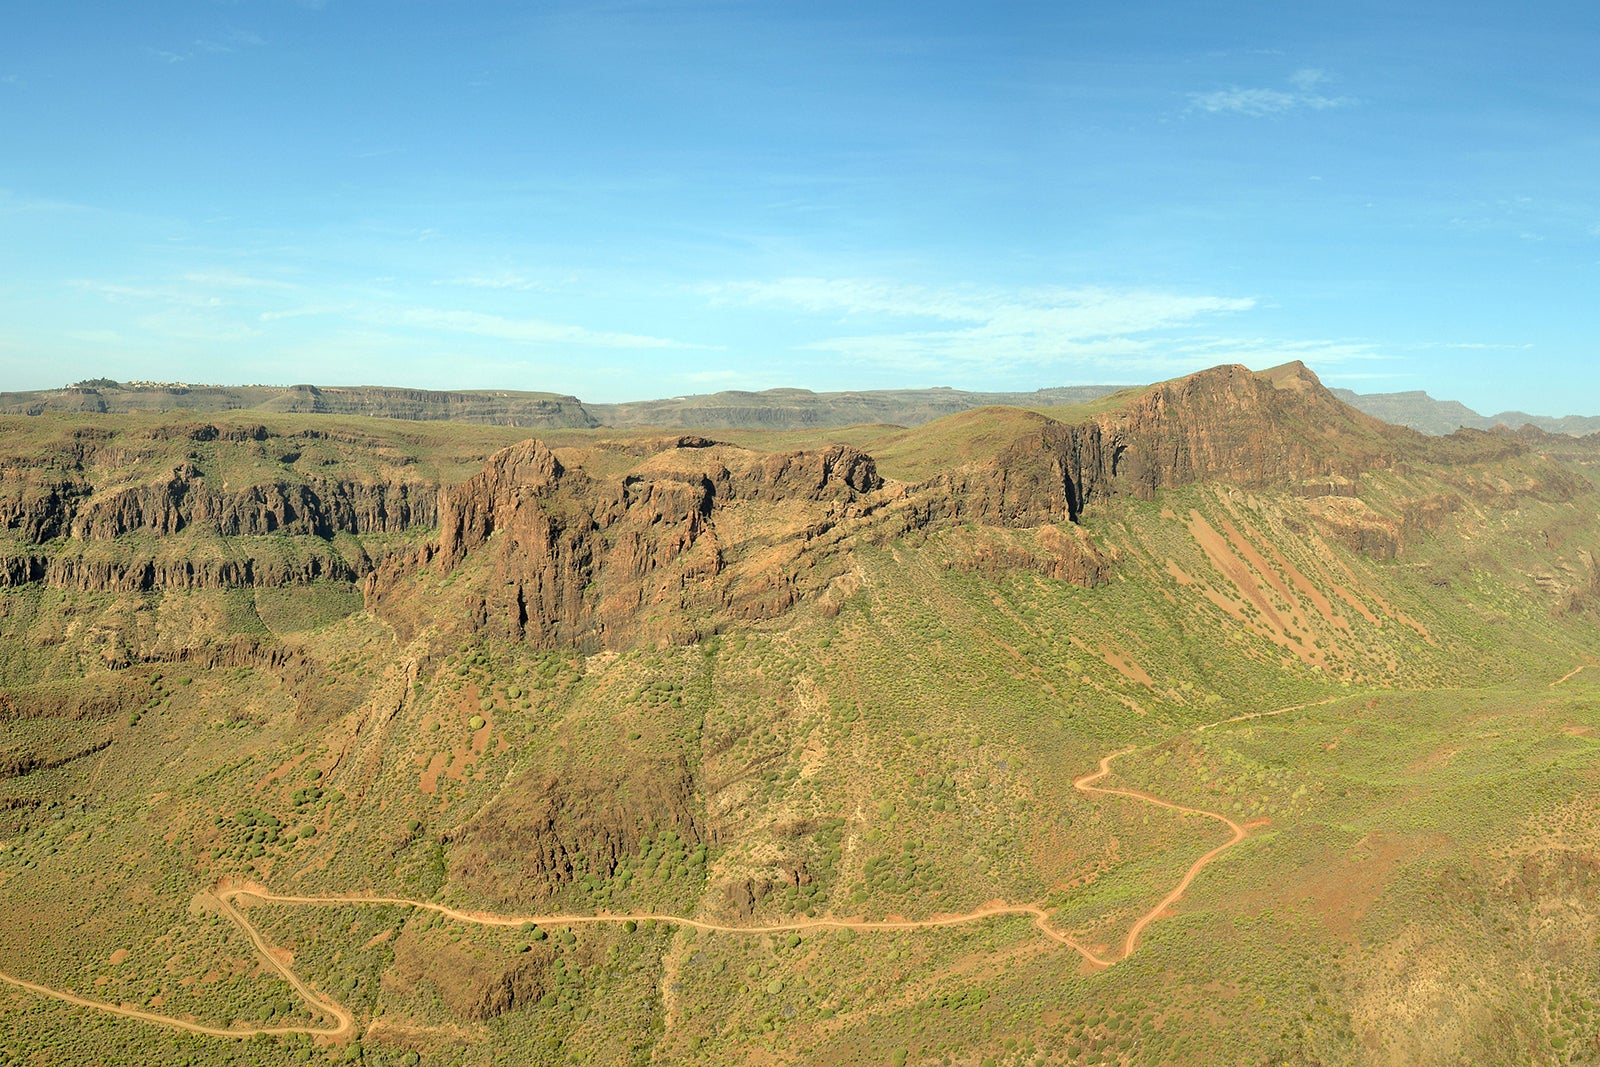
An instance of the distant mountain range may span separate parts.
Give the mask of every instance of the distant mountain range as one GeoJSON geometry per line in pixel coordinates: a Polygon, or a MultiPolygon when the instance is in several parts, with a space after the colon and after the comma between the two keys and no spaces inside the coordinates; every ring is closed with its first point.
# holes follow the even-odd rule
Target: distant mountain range
{"type": "Polygon", "coordinates": [[[1394,424],[1407,426],[1430,435],[1446,435],[1460,428],[1489,429],[1500,424],[1516,430],[1530,424],[1546,432],[1581,436],[1600,432],[1600,416],[1570,416],[1557,417],[1534,415],[1518,411],[1506,411],[1490,416],[1484,416],[1458,402],[1437,400],[1424,391],[1368,394],[1360,394],[1344,389],[1332,389],[1335,396],[1368,414],[1394,424]]]}
{"type": "MultiPolygon", "coordinates": [[[[235,386],[118,381],[95,379],[53,390],[0,393],[0,414],[99,413],[252,410],[275,413],[351,415],[536,428],[657,427],[796,430],[872,423],[917,426],[951,414],[986,406],[1060,409],[1091,403],[1125,388],[1116,384],[1049,388],[1028,392],[978,392],[944,388],[818,392],[797,388],[723,392],[614,404],[587,403],[576,397],[551,393],[501,390],[438,391],[378,386],[235,386]]],[[[1335,388],[1335,396],[1369,415],[1431,435],[1444,435],[1461,428],[1488,429],[1501,424],[1517,429],[1530,424],[1547,432],[1579,436],[1600,432],[1600,416],[1538,416],[1512,410],[1486,417],[1455,401],[1440,401],[1422,391],[1370,394],[1335,388]]]]}

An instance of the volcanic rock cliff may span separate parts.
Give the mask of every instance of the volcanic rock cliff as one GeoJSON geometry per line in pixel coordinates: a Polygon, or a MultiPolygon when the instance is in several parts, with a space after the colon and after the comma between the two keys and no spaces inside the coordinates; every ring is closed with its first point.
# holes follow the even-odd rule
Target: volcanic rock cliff
{"type": "Polygon", "coordinates": [[[440,538],[409,555],[386,560],[366,582],[367,606],[411,630],[425,625],[418,586],[460,574],[462,623],[504,638],[547,646],[612,647],[691,640],[735,619],[773,617],[805,598],[823,597],[848,568],[846,547],[959,524],[995,529],[1047,531],[1026,549],[1002,540],[975,541],[961,563],[978,568],[1021,565],[1063,580],[1094,584],[1108,576],[1110,563],[1089,538],[1060,533],[1097,502],[1120,494],[1148,499],[1155,491],[1214,477],[1247,487],[1345,484],[1416,449],[1420,436],[1375,421],[1339,403],[1305,367],[1295,364],[1259,375],[1240,367],[1223,367],[1153,387],[1089,421],[1073,425],[1009,408],[964,413],[916,432],[937,446],[941,437],[981,436],[999,442],[914,483],[885,480],[872,457],[849,446],[768,455],[696,437],[672,439],[620,477],[599,477],[566,463],[543,442],[529,441],[493,456],[480,474],[444,492],[439,506],[440,538]]]}
{"type": "MultiPolygon", "coordinates": [[[[1110,573],[1111,561],[1088,536],[1062,534],[1101,502],[1214,479],[1311,498],[1351,496],[1365,474],[1441,464],[1466,470],[1536,453],[1539,442],[1483,432],[1433,439],[1371,419],[1340,402],[1297,362],[1262,373],[1228,365],[1108,399],[1105,410],[1072,423],[1020,408],[978,408],[881,441],[902,477],[885,479],[874,456],[849,445],[768,454],[699,437],[593,439],[555,449],[533,440],[490,455],[477,474],[454,486],[413,444],[348,429],[273,429],[252,423],[159,423],[134,430],[80,423],[41,444],[20,419],[10,422],[0,463],[0,583],[116,590],[264,585],[367,578],[368,605],[408,627],[431,613],[404,607],[417,580],[464,572],[453,588],[464,624],[544,646],[620,647],[639,641],[689,641],[734,619],[770,618],[827,589],[849,569],[848,547],[940,528],[1044,532],[1029,541],[977,536],[950,560],[952,566],[1022,566],[1061,580],[1095,585],[1110,573]],[[438,526],[437,539],[380,563],[393,547],[359,540],[438,526]]],[[[1332,504],[1310,511],[1328,535],[1372,555],[1387,556],[1469,500],[1517,493],[1564,500],[1582,488],[1578,475],[1553,468],[1519,470],[1517,479],[1463,474],[1458,490],[1408,501],[1388,515],[1332,504]]]]}
{"type": "Polygon", "coordinates": [[[608,646],[646,639],[673,641],[693,638],[715,624],[716,616],[766,617],[794,603],[797,575],[788,571],[805,543],[823,536],[840,516],[858,514],[860,503],[884,487],[871,458],[850,447],[766,455],[685,436],[639,464],[620,479],[599,480],[580,469],[568,469],[546,445],[534,439],[494,455],[480,474],[445,492],[440,505],[440,538],[409,557],[390,558],[367,580],[368,607],[403,618],[417,615],[404,606],[412,587],[407,576],[425,569],[442,575],[467,566],[477,573],[465,606],[473,625],[503,637],[546,645],[608,646]]]}
{"type": "Polygon", "coordinates": [[[322,431],[284,437],[259,426],[162,424],[139,432],[80,427],[59,438],[11,430],[0,437],[0,585],[39,582],[76,589],[130,590],[288,584],[326,578],[355,581],[371,568],[361,546],[332,547],[338,536],[390,534],[437,523],[438,482],[363,437],[338,442],[322,431]]]}
{"type": "MultiPolygon", "coordinates": [[[[1218,479],[1249,488],[1353,481],[1363,472],[1391,466],[1397,453],[1422,447],[1418,434],[1379,422],[1341,403],[1300,363],[1257,374],[1241,366],[1225,366],[1152,386],[1119,407],[1072,425],[1038,416],[988,463],[951,473],[949,484],[958,514],[1010,526],[1076,519],[1096,501],[1122,494],[1148,500],[1158,489],[1175,488],[1205,479],[1218,479]]],[[[982,417],[982,411],[957,418],[982,417]]]]}

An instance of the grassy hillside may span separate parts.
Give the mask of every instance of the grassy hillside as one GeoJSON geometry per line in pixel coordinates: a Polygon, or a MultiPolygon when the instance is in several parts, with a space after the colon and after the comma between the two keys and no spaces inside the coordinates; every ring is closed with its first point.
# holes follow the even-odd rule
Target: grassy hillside
{"type": "MultiPolygon", "coordinates": [[[[0,1051],[20,1062],[719,1063],[1085,1064],[1590,1062],[1600,1021],[1594,759],[1600,719],[1595,457],[1465,438],[1370,469],[1335,492],[1214,480],[1097,500],[1075,524],[1012,525],[973,514],[909,525],[948,485],[972,484],[1045,416],[1008,411],[965,414],[916,433],[857,438],[892,480],[845,502],[755,495],[738,471],[776,471],[773,438],[741,437],[750,454],[577,433],[551,441],[572,476],[538,498],[544,516],[625,487],[686,484],[717,463],[745,497],[655,525],[661,544],[699,522],[698,540],[646,577],[703,586],[767,552],[815,571],[781,612],[735,616],[707,600],[700,639],[545,646],[472,621],[528,527],[503,524],[445,568],[437,555],[390,577],[393,608],[372,605],[350,582],[114,592],[25,583],[0,595],[0,893],[17,921],[0,927],[0,973],[100,1003],[223,1029],[333,1030],[348,1011],[348,1032],[224,1039],[70,1004],[10,983],[0,989],[0,1051]],[[1051,578],[1047,562],[1078,539],[1109,567],[1096,581],[1051,578]],[[731,570],[698,572],[709,537],[731,570]]],[[[405,445],[452,481],[474,445],[454,436],[405,445]]],[[[593,599],[634,588],[601,569],[593,599]]],[[[625,522],[594,536],[641,537],[625,522]]]]}

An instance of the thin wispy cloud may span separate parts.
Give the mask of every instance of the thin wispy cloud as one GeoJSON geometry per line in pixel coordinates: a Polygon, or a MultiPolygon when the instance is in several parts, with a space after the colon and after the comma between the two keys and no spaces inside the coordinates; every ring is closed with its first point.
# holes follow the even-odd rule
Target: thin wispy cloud
{"type": "Polygon", "coordinates": [[[480,274],[457,277],[443,280],[440,284],[492,290],[513,291],[529,291],[546,288],[543,282],[509,272],[501,272],[493,274],[480,274]]]}
{"type": "Polygon", "coordinates": [[[1315,91],[1317,87],[1328,81],[1328,77],[1323,70],[1316,68],[1303,68],[1293,73],[1289,79],[1290,83],[1300,91],[1308,93],[1315,91]]]}
{"type": "Polygon", "coordinates": [[[339,315],[347,316],[359,310],[348,304],[316,304],[273,311],[261,312],[257,317],[258,322],[267,323],[296,319],[339,315]]]}
{"type": "Polygon", "coordinates": [[[155,303],[194,307],[217,307],[225,303],[220,296],[199,287],[118,283],[87,279],[73,279],[66,283],[69,288],[94,294],[116,303],[155,303]]]}
{"type": "Polygon", "coordinates": [[[166,49],[146,46],[145,53],[150,57],[169,64],[183,63],[204,56],[221,56],[235,53],[247,48],[262,47],[267,43],[263,37],[247,31],[235,30],[217,37],[198,38],[192,41],[189,46],[180,50],[166,49]]]}
{"type": "Polygon", "coordinates": [[[298,291],[302,286],[289,282],[248,275],[221,269],[189,272],[181,276],[183,281],[198,286],[229,290],[283,292],[298,291]]]}
{"type": "Polygon", "coordinates": [[[1304,68],[1294,72],[1288,79],[1289,89],[1231,86],[1226,88],[1189,94],[1190,110],[1216,114],[1236,114],[1255,117],[1278,115],[1296,111],[1320,111],[1349,106],[1357,102],[1353,97],[1327,94],[1323,88],[1330,80],[1326,72],[1315,68],[1304,68]]]}
{"type": "Polygon", "coordinates": [[[83,205],[65,201],[20,195],[10,189],[0,188],[0,216],[39,213],[70,212],[85,212],[90,210],[83,205]]]}
{"type": "Polygon", "coordinates": [[[814,314],[891,320],[884,328],[829,337],[796,346],[803,351],[828,352],[883,366],[926,368],[966,367],[1005,370],[1032,365],[1107,363],[1148,356],[1156,345],[1154,335],[1210,317],[1248,311],[1257,305],[1253,298],[1102,288],[1039,287],[1010,291],[990,288],[906,286],[890,282],[841,279],[794,278],[760,283],[741,282],[702,287],[701,291],[716,301],[740,300],[754,304],[785,304],[814,314]],[[896,319],[937,322],[936,328],[894,328],[896,319]]]}
{"type": "Polygon", "coordinates": [[[534,318],[513,318],[467,311],[418,308],[400,312],[399,320],[411,326],[436,331],[468,334],[515,342],[614,349],[696,349],[704,346],[663,338],[619,332],[590,330],[579,326],[551,322],[534,318]]]}
{"type": "Polygon", "coordinates": [[[996,295],[975,289],[926,287],[869,279],[847,279],[808,277],[793,277],[770,281],[709,283],[694,288],[717,305],[741,304],[781,304],[809,312],[848,315],[879,314],[896,317],[923,318],[957,321],[977,321],[988,317],[996,295]]]}
{"type": "Polygon", "coordinates": [[[1362,338],[1328,339],[1288,339],[1258,336],[1180,337],[1167,346],[1173,353],[1200,361],[1204,365],[1226,362],[1247,362],[1260,367],[1298,361],[1318,366],[1391,360],[1394,352],[1386,346],[1362,338]]]}

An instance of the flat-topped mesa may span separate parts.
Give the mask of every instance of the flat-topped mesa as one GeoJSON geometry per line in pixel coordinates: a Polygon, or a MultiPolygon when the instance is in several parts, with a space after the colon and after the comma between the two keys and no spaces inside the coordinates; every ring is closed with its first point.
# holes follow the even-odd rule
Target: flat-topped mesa
{"type": "Polygon", "coordinates": [[[111,414],[180,412],[195,413],[247,410],[276,413],[327,416],[361,416],[414,421],[447,421],[534,428],[572,428],[597,426],[597,420],[576,397],[547,393],[495,390],[444,391],[374,386],[235,386],[140,382],[121,383],[104,379],[55,390],[0,392],[0,413],[36,416],[48,413],[111,414]]]}

